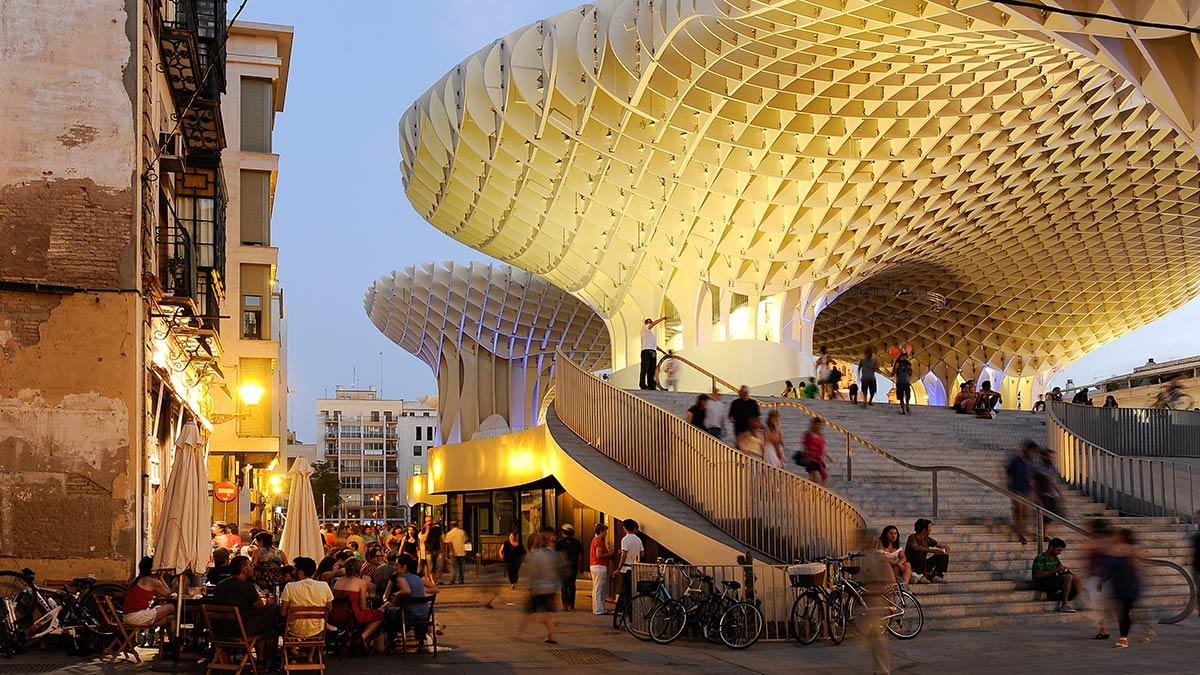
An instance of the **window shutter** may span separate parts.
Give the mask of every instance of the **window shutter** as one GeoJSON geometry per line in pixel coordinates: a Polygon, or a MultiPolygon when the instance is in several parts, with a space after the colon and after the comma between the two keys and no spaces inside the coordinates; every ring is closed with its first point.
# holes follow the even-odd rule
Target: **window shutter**
{"type": "Polygon", "coordinates": [[[242,244],[251,245],[270,245],[269,219],[270,189],[270,173],[261,171],[241,171],[240,220],[242,244]]]}
{"type": "Polygon", "coordinates": [[[271,399],[273,384],[271,360],[260,358],[244,358],[239,360],[239,385],[252,382],[265,388],[266,392],[257,405],[249,406],[243,403],[241,412],[250,416],[240,421],[240,435],[247,436],[271,436],[271,426],[272,412],[271,399]]]}
{"type": "Polygon", "coordinates": [[[242,78],[241,97],[241,149],[251,151],[272,152],[271,142],[273,97],[273,84],[271,80],[256,78],[242,78]]]}

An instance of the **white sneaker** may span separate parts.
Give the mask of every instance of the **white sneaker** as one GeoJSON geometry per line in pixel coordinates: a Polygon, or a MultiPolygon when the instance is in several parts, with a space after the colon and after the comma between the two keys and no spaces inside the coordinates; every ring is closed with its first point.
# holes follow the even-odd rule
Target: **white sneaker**
{"type": "Polygon", "coordinates": [[[918,576],[914,582],[916,584],[927,584],[931,583],[927,577],[923,576],[918,576]]]}
{"type": "Polygon", "coordinates": [[[947,582],[945,580],[943,577],[937,576],[939,577],[934,577],[931,579],[931,583],[939,584],[943,584],[947,582]]]}

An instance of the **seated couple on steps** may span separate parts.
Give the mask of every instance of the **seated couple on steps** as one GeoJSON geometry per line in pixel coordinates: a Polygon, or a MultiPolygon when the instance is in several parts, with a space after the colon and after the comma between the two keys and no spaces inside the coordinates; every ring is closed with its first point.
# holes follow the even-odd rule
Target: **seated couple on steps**
{"type": "Polygon", "coordinates": [[[977,418],[992,419],[1002,400],[1000,394],[992,389],[990,381],[985,381],[980,385],[980,389],[976,392],[974,379],[961,384],[959,391],[954,400],[951,407],[959,414],[974,414],[977,418]]]}
{"type": "Polygon", "coordinates": [[[948,568],[949,560],[949,549],[932,538],[932,521],[922,518],[915,521],[913,534],[909,535],[905,547],[904,555],[916,578],[915,583],[945,583],[944,575],[948,568]]]}

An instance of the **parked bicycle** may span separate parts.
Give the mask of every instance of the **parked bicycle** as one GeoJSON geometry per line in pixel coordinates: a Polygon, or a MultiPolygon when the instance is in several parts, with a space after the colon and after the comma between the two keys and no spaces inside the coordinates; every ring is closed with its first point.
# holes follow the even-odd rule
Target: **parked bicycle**
{"type": "Polygon", "coordinates": [[[7,654],[18,651],[47,637],[66,637],[69,641],[72,651],[82,654],[91,653],[105,646],[112,638],[111,630],[103,620],[99,607],[100,598],[105,595],[116,597],[123,595],[125,588],[122,584],[98,583],[91,577],[76,578],[59,590],[37,586],[35,572],[26,568],[17,572],[0,570],[0,600],[5,615],[0,623],[0,638],[6,642],[0,646],[0,652],[7,654]]]}
{"type": "MultiPolygon", "coordinates": [[[[868,606],[865,599],[867,592],[863,586],[846,575],[854,576],[862,570],[857,566],[839,565],[833,583],[838,588],[846,604],[844,612],[848,625],[852,626],[858,635],[865,635],[868,630],[880,630],[885,629],[896,638],[905,640],[915,638],[923,628],[923,607],[915,595],[899,584],[892,584],[885,588],[880,595],[883,602],[881,619],[883,627],[873,626],[868,616],[868,606]]],[[[849,559],[860,558],[862,554],[852,554],[849,559]]]]}
{"type": "Polygon", "coordinates": [[[699,633],[708,640],[722,643],[732,649],[745,649],[756,643],[761,637],[765,628],[765,618],[756,604],[738,599],[737,594],[742,585],[737,581],[721,580],[721,593],[716,592],[713,578],[684,567],[681,572],[688,581],[688,586],[679,599],[671,599],[658,603],[651,612],[649,627],[652,639],[665,645],[679,638],[689,625],[697,628],[699,633]]]}
{"type": "Polygon", "coordinates": [[[788,567],[788,573],[792,586],[801,590],[792,605],[790,616],[790,631],[797,643],[803,645],[811,644],[824,634],[836,645],[844,641],[847,623],[845,611],[844,587],[838,584],[831,584],[826,589],[826,581],[835,566],[839,567],[845,559],[826,558],[815,562],[804,561],[788,567]]]}
{"type": "Polygon", "coordinates": [[[665,570],[668,565],[675,564],[672,558],[658,558],[656,562],[657,566],[656,578],[652,581],[648,580],[635,580],[635,589],[622,589],[622,602],[614,609],[613,622],[614,629],[619,630],[623,628],[632,636],[640,640],[647,641],[651,639],[649,628],[649,616],[657,604],[671,599],[670,591],[665,582],[665,570]],[[630,590],[636,590],[636,594],[629,596],[630,590]]]}

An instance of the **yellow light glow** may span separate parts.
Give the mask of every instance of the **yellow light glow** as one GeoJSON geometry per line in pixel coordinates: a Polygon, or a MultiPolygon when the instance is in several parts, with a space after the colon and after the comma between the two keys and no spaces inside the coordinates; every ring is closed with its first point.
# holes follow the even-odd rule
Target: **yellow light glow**
{"type": "Polygon", "coordinates": [[[279,474],[274,474],[269,477],[269,483],[274,487],[279,487],[282,483],[282,478],[279,474]]]}
{"type": "Polygon", "coordinates": [[[507,460],[508,470],[513,473],[526,473],[532,470],[534,466],[534,455],[529,449],[514,449],[508,455],[507,460]]]}
{"type": "MultiPolygon", "coordinates": [[[[266,470],[269,472],[273,472],[276,468],[278,464],[278,459],[279,458],[275,457],[268,466],[266,470]]],[[[279,478],[276,476],[272,478],[279,478]]]]}
{"type": "Polygon", "coordinates": [[[252,406],[257,405],[261,400],[265,392],[265,388],[258,384],[250,382],[241,385],[238,390],[242,401],[246,404],[252,406]]]}
{"type": "Polygon", "coordinates": [[[440,480],[443,470],[443,463],[441,457],[434,457],[430,466],[430,475],[435,480],[440,480]]]}

